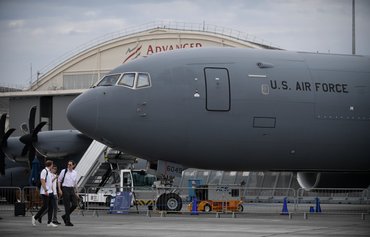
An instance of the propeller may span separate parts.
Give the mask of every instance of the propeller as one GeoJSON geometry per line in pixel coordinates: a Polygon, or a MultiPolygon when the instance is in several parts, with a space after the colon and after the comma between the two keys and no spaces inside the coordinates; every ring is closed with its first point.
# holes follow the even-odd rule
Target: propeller
{"type": "Polygon", "coordinates": [[[0,122],[0,175],[5,175],[5,151],[4,151],[7,146],[7,141],[10,136],[15,130],[14,128],[11,128],[5,132],[5,126],[6,118],[7,114],[5,113],[1,115],[0,122]]]}
{"type": "Polygon", "coordinates": [[[24,156],[28,153],[29,164],[31,168],[31,166],[36,154],[36,150],[33,143],[37,142],[38,138],[37,134],[41,131],[42,127],[47,123],[45,122],[41,122],[35,127],[36,106],[33,106],[30,110],[28,124],[28,126],[24,122],[21,126],[21,130],[23,131],[24,135],[20,137],[20,141],[25,145],[22,151],[22,156],[24,156]]]}

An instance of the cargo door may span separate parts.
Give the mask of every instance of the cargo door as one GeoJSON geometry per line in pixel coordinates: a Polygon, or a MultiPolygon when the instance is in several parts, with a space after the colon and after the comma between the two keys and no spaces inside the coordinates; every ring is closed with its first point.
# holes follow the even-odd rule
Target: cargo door
{"type": "Polygon", "coordinates": [[[230,83],[228,70],[225,68],[204,68],[206,83],[206,109],[209,111],[230,111],[230,83]]]}

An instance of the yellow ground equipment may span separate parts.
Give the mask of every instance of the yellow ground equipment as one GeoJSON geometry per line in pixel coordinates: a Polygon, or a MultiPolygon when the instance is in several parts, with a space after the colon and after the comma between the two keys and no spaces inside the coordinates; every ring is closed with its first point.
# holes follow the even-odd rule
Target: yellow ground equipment
{"type": "MultiPolygon", "coordinates": [[[[243,207],[243,202],[240,196],[240,186],[215,185],[201,185],[195,188],[196,201],[197,205],[197,211],[206,212],[242,212],[244,208],[243,207]]],[[[188,205],[188,211],[193,211],[193,202],[188,205]]]]}

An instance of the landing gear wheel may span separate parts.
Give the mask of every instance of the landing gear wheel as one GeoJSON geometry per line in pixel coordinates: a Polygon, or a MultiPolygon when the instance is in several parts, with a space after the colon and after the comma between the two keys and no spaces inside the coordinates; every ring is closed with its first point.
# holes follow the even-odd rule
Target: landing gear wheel
{"type": "Polygon", "coordinates": [[[166,207],[167,211],[176,212],[180,211],[182,207],[182,201],[178,194],[172,193],[168,194],[167,193],[166,203],[166,207]]]}
{"type": "Polygon", "coordinates": [[[156,204],[157,209],[160,211],[178,212],[179,211],[182,209],[182,201],[179,195],[174,193],[171,193],[167,194],[163,194],[158,197],[156,204]]]}
{"type": "Polygon", "coordinates": [[[166,210],[165,205],[166,198],[166,194],[162,194],[157,198],[156,202],[156,206],[157,210],[162,211],[166,210]]]}

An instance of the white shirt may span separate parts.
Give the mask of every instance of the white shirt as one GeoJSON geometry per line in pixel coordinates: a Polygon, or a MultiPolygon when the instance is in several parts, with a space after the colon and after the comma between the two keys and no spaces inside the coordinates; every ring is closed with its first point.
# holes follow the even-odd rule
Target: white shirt
{"type": "MultiPolygon", "coordinates": [[[[53,193],[53,185],[52,183],[53,175],[48,168],[46,168],[42,170],[40,175],[40,179],[42,179],[46,180],[46,181],[45,185],[48,193],[53,193]]],[[[41,184],[40,193],[41,194],[45,194],[45,191],[42,185],[41,184]]]]}
{"type": "Polygon", "coordinates": [[[58,178],[58,182],[62,183],[61,184],[61,187],[77,187],[77,172],[74,170],[70,171],[69,169],[66,169],[62,170],[58,178]],[[65,177],[63,183],[62,182],[64,175],[65,177]]]}
{"type": "Polygon", "coordinates": [[[57,191],[57,182],[56,175],[54,174],[52,174],[54,182],[53,180],[52,185],[52,189],[54,194],[55,194],[59,193],[57,191]]]}

